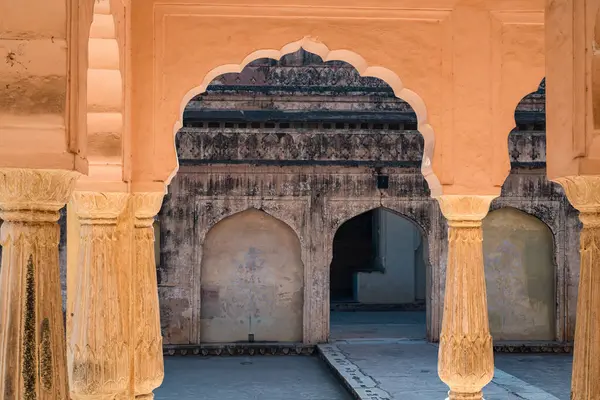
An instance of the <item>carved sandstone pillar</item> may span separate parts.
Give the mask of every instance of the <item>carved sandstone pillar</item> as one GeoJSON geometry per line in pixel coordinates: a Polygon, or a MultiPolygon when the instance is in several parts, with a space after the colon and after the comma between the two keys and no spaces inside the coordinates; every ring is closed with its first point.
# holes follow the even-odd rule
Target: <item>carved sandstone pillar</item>
{"type": "Polygon", "coordinates": [[[449,400],[482,400],[482,388],[492,380],[494,371],[492,339],[489,330],[482,244],[482,220],[488,212],[490,204],[495,196],[473,196],[445,195],[438,198],[442,212],[448,221],[449,228],[448,235],[449,243],[444,308],[439,350],[438,370],[441,380],[450,387],[449,400]]]}
{"type": "Polygon", "coordinates": [[[571,400],[593,400],[600,399],[600,256],[600,176],[578,176],[562,178],[557,180],[563,187],[571,204],[581,212],[579,217],[583,224],[583,228],[580,236],[580,270],[575,335],[571,400]]]}
{"type": "Polygon", "coordinates": [[[164,193],[134,193],[133,197],[134,217],[134,248],[132,282],[132,325],[134,345],[134,390],[136,399],[153,399],[153,390],[160,386],[164,377],[164,371],[157,284],[153,221],[161,206],[164,193]]]}
{"type": "Polygon", "coordinates": [[[117,219],[124,209],[128,198],[128,193],[106,193],[75,191],[72,202],[79,220],[79,237],[78,256],[73,287],[68,289],[69,297],[73,296],[73,308],[68,331],[68,351],[67,355],[69,371],[71,398],[75,400],[85,399],[108,400],[127,392],[129,388],[130,370],[127,330],[125,324],[128,306],[124,301],[124,295],[129,289],[127,282],[122,278],[121,263],[118,244],[117,219]]]}
{"type": "Polygon", "coordinates": [[[68,397],[65,351],[65,345],[58,257],[59,229],[58,223],[59,211],[65,204],[71,194],[79,174],[71,171],[53,170],[0,169],[0,218],[4,220],[1,230],[2,264],[0,275],[0,399],[45,400],[62,400],[68,397]]]}

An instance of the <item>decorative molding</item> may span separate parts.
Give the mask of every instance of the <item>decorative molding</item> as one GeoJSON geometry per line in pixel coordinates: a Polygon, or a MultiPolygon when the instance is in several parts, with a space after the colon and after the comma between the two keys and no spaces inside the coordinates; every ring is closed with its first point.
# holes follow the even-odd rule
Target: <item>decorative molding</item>
{"type": "Polygon", "coordinates": [[[517,343],[513,344],[507,343],[493,343],[494,353],[554,353],[552,354],[561,353],[573,353],[573,342],[550,342],[548,343],[517,343]]]}
{"type": "Polygon", "coordinates": [[[116,224],[116,220],[125,208],[129,194],[117,192],[97,192],[77,191],[73,191],[73,203],[81,224],[116,224]]]}
{"type": "Polygon", "coordinates": [[[440,209],[451,227],[472,226],[480,226],[483,219],[489,211],[491,203],[498,196],[488,195],[483,196],[475,195],[443,195],[436,197],[440,205],[440,209]]]}
{"type": "Polygon", "coordinates": [[[54,222],[58,220],[58,211],[66,204],[80,174],[74,171],[58,170],[12,169],[0,169],[0,218],[6,221],[20,221],[24,219],[40,222],[54,222]]]}
{"type": "Polygon", "coordinates": [[[164,192],[142,192],[138,193],[134,193],[132,196],[134,204],[135,225],[137,228],[146,227],[152,227],[153,222],[161,207],[164,196],[164,192]]]}
{"type": "Polygon", "coordinates": [[[594,213],[600,212],[600,176],[596,175],[590,175],[588,176],[569,176],[555,179],[555,182],[559,183],[563,188],[567,197],[572,205],[583,214],[594,213]]]}
{"type": "Polygon", "coordinates": [[[312,355],[315,351],[315,346],[302,344],[292,345],[286,345],[275,343],[270,344],[241,344],[219,345],[212,345],[208,344],[195,346],[195,345],[164,345],[163,354],[170,356],[179,355],[184,356],[189,355],[200,356],[237,356],[246,355],[250,356],[259,355],[312,355]]]}
{"type": "Polygon", "coordinates": [[[395,163],[408,162],[414,163],[418,168],[423,154],[423,139],[419,133],[395,133],[374,131],[370,132],[334,131],[330,133],[318,132],[298,132],[282,130],[253,130],[231,129],[208,130],[193,128],[183,128],[177,135],[177,149],[180,160],[244,160],[248,161],[267,160],[342,161],[386,161],[395,163]]]}

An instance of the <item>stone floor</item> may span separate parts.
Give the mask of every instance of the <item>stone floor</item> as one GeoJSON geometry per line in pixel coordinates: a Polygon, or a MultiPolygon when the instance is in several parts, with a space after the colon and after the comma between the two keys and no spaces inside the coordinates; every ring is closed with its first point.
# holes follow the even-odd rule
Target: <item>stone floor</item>
{"type": "Polygon", "coordinates": [[[560,399],[568,400],[570,397],[570,386],[572,367],[572,355],[566,354],[495,354],[495,364],[497,368],[522,380],[532,385],[538,386],[560,399]]]}
{"type": "MultiPolygon", "coordinates": [[[[416,340],[365,339],[367,340],[349,340],[319,347],[327,360],[361,399],[378,400],[396,399],[409,400],[441,400],[446,398],[447,388],[439,379],[437,373],[437,359],[438,349],[436,345],[416,340]]],[[[563,355],[512,355],[498,355],[494,379],[484,390],[485,400],[569,400],[571,357],[563,355]]]]}
{"type": "Polygon", "coordinates": [[[315,400],[350,400],[351,397],[347,391],[331,373],[322,361],[317,356],[294,356],[208,357],[186,356],[184,357],[165,357],[165,378],[162,386],[155,391],[156,400],[315,400]]]}
{"type": "MultiPolygon", "coordinates": [[[[400,312],[392,311],[370,312],[331,312],[332,344],[319,347],[325,361],[317,357],[299,356],[203,357],[166,357],[165,362],[166,373],[164,383],[156,392],[156,400],[176,399],[231,400],[349,400],[354,397],[371,400],[444,400],[448,389],[439,379],[437,372],[437,346],[425,342],[425,314],[421,312],[400,312]]],[[[495,354],[496,369],[494,379],[484,390],[486,400],[569,400],[572,356],[560,354],[495,354]]]]}
{"type": "Polygon", "coordinates": [[[335,312],[331,311],[331,340],[367,338],[387,338],[424,339],[426,336],[426,317],[425,312],[393,311],[343,311],[335,312]]]}

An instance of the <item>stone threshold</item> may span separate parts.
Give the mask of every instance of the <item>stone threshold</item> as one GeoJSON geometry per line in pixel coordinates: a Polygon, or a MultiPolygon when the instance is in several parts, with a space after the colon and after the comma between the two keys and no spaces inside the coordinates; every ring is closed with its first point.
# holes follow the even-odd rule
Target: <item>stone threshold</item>
{"type": "MultiPolygon", "coordinates": [[[[536,341],[495,341],[493,347],[495,353],[572,353],[573,349],[573,342],[558,342],[536,341]]],[[[402,338],[353,338],[351,339],[337,339],[332,341],[332,344],[399,344],[422,343],[426,341],[424,339],[402,338]]],[[[431,342],[427,342],[433,345],[437,345],[437,343],[431,342]]]]}
{"type": "MultiPolygon", "coordinates": [[[[317,345],[317,353],[356,400],[394,400],[393,396],[382,388],[373,377],[363,373],[359,367],[348,359],[348,357],[334,344],[325,344],[323,345],[317,345]]],[[[496,368],[494,373],[494,377],[490,383],[495,385],[524,400],[561,400],[556,397],[535,386],[529,384],[501,370],[496,368]]],[[[405,344],[418,343],[425,343],[424,341],[406,340],[396,340],[391,343],[401,343],[405,344]]],[[[358,344],[355,340],[350,342],[358,344]]],[[[366,344],[363,340],[360,344],[366,344]]]]}
{"type": "Polygon", "coordinates": [[[573,349],[573,342],[535,341],[494,341],[493,346],[494,348],[494,352],[501,353],[572,353],[573,349]]]}
{"type": "MultiPolygon", "coordinates": [[[[212,356],[257,355],[312,355],[315,351],[315,345],[305,345],[301,343],[284,343],[270,342],[268,343],[233,343],[190,345],[163,345],[163,354],[171,356],[177,355],[184,356],[189,355],[212,356]]],[[[551,342],[520,342],[500,341],[494,343],[494,352],[501,353],[571,353],[573,349],[573,343],[551,342]]],[[[346,339],[334,340],[332,344],[370,344],[374,345],[424,343],[423,339],[376,338],[357,338],[355,339],[346,339]]]]}
{"type": "Polygon", "coordinates": [[[301,343],[228,343],[224,344],[179,345],[163,345],[163,354],[170,356],[186,356],[190,355],[197,356],[242,356],[265,355],[312,355],[315,351],[315,345],[305,345],[301,343]]]}

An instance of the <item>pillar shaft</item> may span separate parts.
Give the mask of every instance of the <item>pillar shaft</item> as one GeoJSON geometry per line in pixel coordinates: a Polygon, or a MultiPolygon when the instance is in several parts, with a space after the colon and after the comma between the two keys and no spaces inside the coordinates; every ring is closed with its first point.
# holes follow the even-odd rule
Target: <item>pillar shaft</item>
{"type": "Polygon", "coordinates": [[[134,211],[134,250],[132,282],[133,287],[132,294],[132,323],[134,346],[134,391],[137,399],[152,399],[154,389],[161,385],[164,375],[162,340],[161,334],[156,270],[153,223],[162,203],[164,193],[134,193],[133,197],[134,211]]]}
{"type": "Polygon", "coordinates": [[[580,176],[560,179],[558,181],[563,187],[572,205],[580,211],[580,219],[584,225],[580,237],[580,270],[575,334],[571,400],[593,400],[600,399],[600,315],[598,311],[600,307],[600,176],[580,176]]]}
{"type": "Polygon", "coordinates": [[[74,400],[84,399],[109,400],[129,391],[130,367],[127,324],[128,306],[124,300],[129,287],[122,274],[121,256],[118,244],[117,219],[124,209],[127,201],[128,193],[104,193],[75,191],[72,202],[80,224],[78,254],[77,262],[74,266],[74,287],[68,288],[68,296],[73,298],[73,307],[68,332],[68,350],[67,354],[71,395],[74,400]]]}
{"type": "Polygon", "coordinates": [[[449,243],[444,308],[439,351],[438,370],[441,380],[449,386],[449,400],[482,400],[482,388],[492,380],[494,367],[492,339],[489,330],[482,243],[482,220],[488,212],[493,196],[462,196],[454,195],[438,197],[442,212],[447,219],[449,227],[448,236],[449,243]]]}
{"type": "Polygon", "coordinates": [[[70,171],[52,170],[0,169],[0,218],[4,220],[0,235],[0,243],[3,247],[0,277],[0,398],[5,399],[43,400],[50,399],[62,400],[68,397],[65,351],[65,342],[59,272],[58,248],[60,233],[58,224],[59,210],[64,206],[74,187],[78,174],[70,171]]]}

